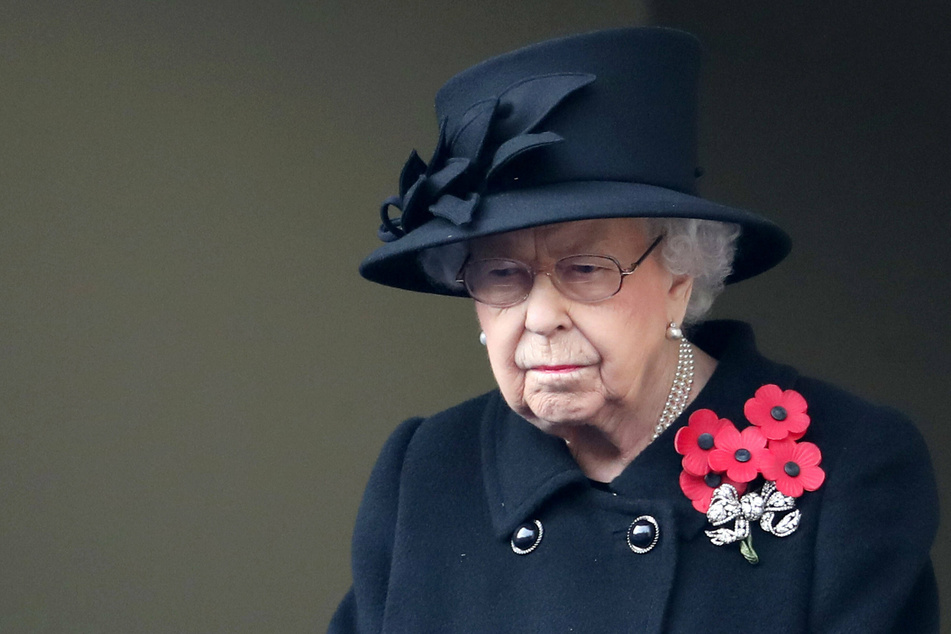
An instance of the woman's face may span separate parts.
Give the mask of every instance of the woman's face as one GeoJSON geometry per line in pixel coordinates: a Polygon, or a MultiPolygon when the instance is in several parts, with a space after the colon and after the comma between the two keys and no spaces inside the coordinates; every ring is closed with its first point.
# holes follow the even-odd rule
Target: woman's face
{"type": "MultiPolygon", "coordinates": [[[[554,287],[549,276],[538,273],[528,298],[515,306],[499,309],[475,301],[477,316],[485,335],[490,364],[504,398],[512,409],[544,431],[565,437],[571,436],[570,426],[592,425],[606,431],[626,423],[641,410],[659,413],[670,384],[671,371],[676,363],[676,343],[665,339],[668,322],[682,320],[691,288],[691,278],[670,275],[657,258],[658,249],[624,280],[618,294],[595,304],[569,300],[554,287]],[[661,400],[644,408],[644,400],[661,400]]],[[[531,228],[478,239],[471,244],[472,258],[508,258],[525,262],[537,270],[549,271],[558,259],[575,254],[611,255],[626,268],[643,254],[650,245],[643,220],[625,218],[588,220],[531,228]]]]}

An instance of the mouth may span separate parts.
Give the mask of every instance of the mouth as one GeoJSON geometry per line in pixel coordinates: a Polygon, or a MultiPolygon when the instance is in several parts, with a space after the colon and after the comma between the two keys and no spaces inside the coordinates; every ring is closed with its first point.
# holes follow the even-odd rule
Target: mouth
{"type": "Polygon", "coordinates": [[[562,365],[545,365],[535,366],[529,369],[538,372],[549,373],[551,374],[566,373],[581,369],[586,366],[578,365],[564,364],[562,365]]]}

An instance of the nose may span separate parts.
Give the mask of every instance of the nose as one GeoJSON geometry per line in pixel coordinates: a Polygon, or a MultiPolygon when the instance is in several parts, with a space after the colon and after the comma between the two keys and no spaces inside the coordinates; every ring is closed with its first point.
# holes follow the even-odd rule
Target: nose
{"type": "Polygon", "coordinates": [[[547,336],[552,334],[558,330],[568,328],[571,322],[568,313],[568,305],[570,301],[555,287],[549,274],[539,273],[535,277],[532,289],[524,302],[525,314],[525,329],[531,332],[547,336]]]}

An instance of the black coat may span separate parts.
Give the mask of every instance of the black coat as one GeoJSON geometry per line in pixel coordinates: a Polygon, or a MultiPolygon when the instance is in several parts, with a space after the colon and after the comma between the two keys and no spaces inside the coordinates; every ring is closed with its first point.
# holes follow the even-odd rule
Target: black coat
{"type": "Polygon", "coordinates": [[[591,485],[559,439],[545,434],[512,412],[496,390],[427,419],[406,420],[389,439],[369,480],[353,538],[353,586],[330,623],[330,632],[742,632],[937,632],[937,591],[929,553],[937,526],[937,495],[927,449],[915,428],[899,413],[872,405],[758,355],[749,328],[738,323],[715,323],[702,327],[694,342],[720,361],[716,371],[697,398],[671,428],[649,446],[604,490],[591,485]],[[826,483],[796,500],[803,517],[797,532],[780,539],[753,527],[753,544],[761,560],[757,566],[746,562],[736,544],[714,546],[703,531],[711,527],[679,489],[680,457],[672,447],[675,432],[695,409],[707,408],[743,427],[743,404],[762,385],[771,383],[800,392],[807,400],[812,421],[805,438],[822,450],[826,483]],[[627,543],[628,526],[641,515],[651,515],[660,527],[657,546],[645,554],[634,553],[627,543]],[[527,555],[516,555],[509,540],[518,525],[538,519],[544,528],[539,546],[527,555]]]}

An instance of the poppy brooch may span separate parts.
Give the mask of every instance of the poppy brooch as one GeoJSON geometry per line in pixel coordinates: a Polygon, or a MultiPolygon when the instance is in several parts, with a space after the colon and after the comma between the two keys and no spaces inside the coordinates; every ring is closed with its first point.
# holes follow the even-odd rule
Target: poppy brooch
{"type": "Polygon", "coordinates": [[[820,467],[821,453],[815,444],[801,441],[810,423],[806,400],[795,390],[783,390],[775,384],[761,386],[744,405],[744,415],[752,425],[740,431],[732,422],[707,409],[696,410],[690,417],[686,426],[677,431],[674,441],[676,451],[683,456],[680,486],[695,508],[706,515],[714,530],[705,531],[712,543],[718,546],[738,542],[741,554],[752,564],[758,563],[759,557],[753,549],[751,527],[756,521],[764,531],[778,537],[788,536],[798,528],[801,515],[795,500],[806,491],[814,491],[824,483],[825,473],[820,467]],[[752,487],[760,478],[764,481],[757,491],[752,487]]]}

